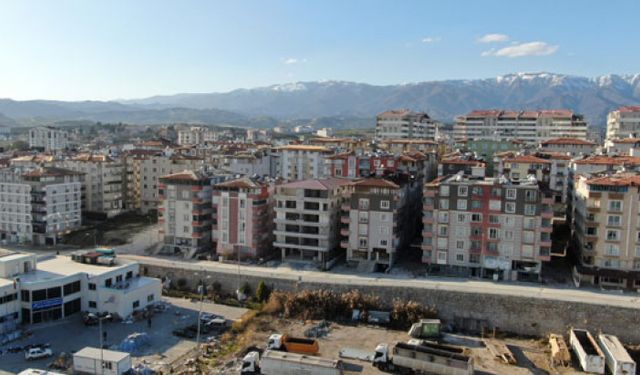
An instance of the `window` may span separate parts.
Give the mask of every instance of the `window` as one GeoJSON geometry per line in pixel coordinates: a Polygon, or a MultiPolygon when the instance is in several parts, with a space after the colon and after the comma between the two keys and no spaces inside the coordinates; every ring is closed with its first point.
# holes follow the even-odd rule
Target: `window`
{"type": "Polygon", "coordinates": [[[622,201],[616,200],[610,200],[609,203],[609,211],[617,212],[621,212],[622,210],[622,201]]]}
{"type": "Polygon", "coordinates": [[[472,194],[476,196],[482,195],[482,188],[478,186],[474,186],[476,187],[472,187],[472,194]]]}
{"type": "Polygon", "coordinates": [[[482,229],[479,227],[472,227],[471,230],[471,236],[475,237],[479,237],[482,236],[482,229]]]}
{"type": "Polygon", "coordinates": [[[465,241],[463,240],[457,240],[456,243],[456,249],[463,250],[465,247],[465,241]]]}
{"type": "Polygon", "coordinates": [[[492,196],[495,197],[501,197],[502,193],[501,195],[502,192],[500,188],[492,188],[491,193],[492,196]]]}
{"type": "Polygon", "coordinates": [[[499,232],[497,228],[489,228],[488,231],[488,235],[490,239],[498,239],[499,237],[499,232]]]}
{"type": "Polygon", "coordinates": [[[449,213],[447,212],[438,212],[438,222],[441,223],[449,223],[449,213]]]}
{"type": "Polygon", "coordinates": [[[126,274],[125,280],[126,278],[127,280],[132,278],[133,277],[133,273],[132,271],[128,271],[126,274]]]}
{"type": "Polygon", "coordinates": [[[525,204],[524,209],[524,214],[527,215],[535,215],[536,213],[536,206],[534,205],[529,204],[525,204]]]}
{"type": "Polygon", "coordinates": [[[438,228],[438,235],[441,236],[448,236],[448,226],[444,225],[439,225],[438,228]]]}
{"type": "Polygon", "coordinates": [[[471,214],[471,222],[476,222],[474,223],[482,222],[482,214],[478,213],[475,213],[471,214]]]}
{"type": "Polygon", "coordinates": [[[620,232],[617,230],[607,230],[606,240],[611,241],[618,241],[620,237],[619,234],[620,232]]]}
{"type": "Polygon", "coordinates": [[[532,244],[535,242],[535,232],[533,231],[524,231],[522,232],[523,236],[523,243],[532,244]]]}
{"type": "Polygon", "coordinates": [[[501,209],[501,201],[499,200],[490,200],[489,203],[489,209],[495,211],[500,211],[501,209]]]}
{"type": "Polygon", "coordinates": [[[465,198],[468,194],[468,187],[466,186],[459,186],[458,189],[458,196],[465,196],[465,198]]]}
{"type": "Polygon", "coordinates": [[[386,200],[382,200],[381,202],[380,200],[380,208],[383,209],[389,209],[390,207],[390,201],[386,200]]]}
{"type": "Polygon", "coordinates": [[[467,208],[467,201],[463,199],[458,199],[457,202],[457,210],[466,210],[467,208]]]}
{"type": "Polygon", "coordinates": [[[620,226],[621,224],[621,216],[619,215],[608,215],[607,225],[610,226],[620,226]]]}
{"type": "Polygon", "coordinates": [[[516,210],[516,206],[514,202],[506,202],[505,205],[505,213],[507,213],[514,214],[516,210]]]}
{"type": "Polygon", "coordinates": [[[139,300],[137,300],[133,302],[132,306],[134,309],[139,308],[140,304],[139,300]]]}
{"type": "Polygon", "coordinates": [[[535,229],[536,225],[536,218],[532,218],[526,217],[523,220],[523,228],[526,229],[532,230],[535,229]]]}
{"type": "Polygon", "coordinates": [[[495,215],[489,215],[489,223],[492,224],[498,224],[500,223],[500,219],[499,216],[495,215]]]}
{"type": "Polygon", "coordinates": [[[438,249],[442,249],[447,250],[448,248],[448,240],[449,239],[445,238],[440,237],[442,238],[437,238],[437,242],[436,245],[438,249]]]}
{"type": "Polygon", "coordinates": [[[96,290],[96,284],[94,283],[89,283],[88,285],[88,289],[91,290],[96,290]]]}
{"type": "Polygon", "coordinates": [[[442,185],[444,186],[440,186],[440,195],[443,196],[449,196],[449,186],[447,185],[442,185]]]}
{"type": "Polygon", "coordinates": [[[380,241],[380,246],[386,247],[388,243],[389,242],[385,239],[381,240],[380,241]]]}
{"type": "Polygon", "coordinates": [[[445,210],[449,209],[449,200],[447,199],[440,199],[439,206],[440,209],[444,209],[445,210]]]}
{"type": "Polygon", "coordinates": [[[515,200],[517,196],[517,192],[516,189],[506,189],[506,198],[511,200],[515,200]]]}
{"type": "Polygon", "coordinates": [[[71,283],[64,285],[63,289],[64,295],[65,296],[73,294],[79,292],[81,288],[80,281],[76,281],[71,283]]]}
{"type": "Polygon", "coordinates": [[[466,219],[467,215],[465,214],[458,214],[457,217],[457,222],[460,223],[465,223],[466,221],[466,219]]]}
{"type": "Polygon", "coordinates": [[[147,302],[151,302],[154,301],[154,296],[155,295],[151,294],[147,296],[147,302]]]}
{"type": "Polygon", "coordinates": [[[368,210],[369,208],[369,199],[361,198],[358,202],[358,208],[361,210],[368,210]]]}
{"type": "Polygon", "coordinates": [[[103,361],[102,363],[102,367],[105,369],[107,369],[111,370],[112,368],[112,362],[108,361],[103,361]]]}
{"type": "Polygon", "coordinates": [[[442,262],[446,263],[447,258],[447,254],[446,251],[438,251],[438,255],[437,258],[438,262],[442,262]]]}
{"type": "Polygon", "coordinates": [[[503,236],[505,240],[512,240],[513,238],[513,233],[515,233],[511,230],[504,230],[503,233],[504,236],[503,236]]]}
{"type": "Polygon", "coordinates": [[[537,199],[538,195],[537,191],[528,189],[525,192],[525,200],[528,202],[535,202],[537,199]]]}
{"type": "Polygon", "coordinates": [[[89,304],[89,308],[97,308],[97,303],[94,301],[89,301],[88,306],[89,304]]]}
{"type": "Polygon", "coordinates": [[[362,248],[366,248],[368,245],[368,239],[365,237],[360,237],[359,240],[359,247],[362,248]]]}
{"type": "Polygon", "coordinates": [[[456,261],[460,262],[464,262],[464,254],[462,254],[458,253],[457,255],[456,253],[456,261]]]}
{"type": "Polygon", "coordinates": [[[615,244],[606,244],[605,249],[605,255],[610,256],[619,256],[619,246],[615,244]]]}

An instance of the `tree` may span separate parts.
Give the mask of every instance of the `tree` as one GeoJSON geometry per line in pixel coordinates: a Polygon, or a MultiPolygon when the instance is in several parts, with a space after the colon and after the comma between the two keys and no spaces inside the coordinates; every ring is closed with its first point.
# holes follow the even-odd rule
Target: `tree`
{"type": "Polygon", "coordinates": [[[29,145],[26,141],[18,140],[14,142],[13,142],[11,146],[11,149],[19,151],[25,151],[29,150],[29,145]]]}
{"type": "Polygon", "coordinates": [[[258,302],[262,302],[266,301],[269,297],[270,292],[269,289],[264,282],[265,281],[260,281],[256,289],[256,298],[258,302]]]}

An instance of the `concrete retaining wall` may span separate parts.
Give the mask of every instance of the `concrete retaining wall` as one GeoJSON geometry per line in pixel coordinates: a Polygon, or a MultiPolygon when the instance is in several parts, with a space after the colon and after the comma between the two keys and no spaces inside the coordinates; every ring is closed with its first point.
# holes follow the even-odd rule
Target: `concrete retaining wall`
{"type": "MultiPolygon", "coordinates": [[[[458,292],[421,288],[360,285],[356,282],[350,285],[299,281],[294,277],[257,277],[248,275],[219,272],[207,274],[207,284],[219,282],[224,292],[233,293],[239,285],[248,282],[254,292],[260,281],[264,281],[271,289],[284,291],[326,289],[341,292],[357,289],[364,293],[371,293],[377,295],[385,302],[390,303],[396,298],[414,301],[437,308],[440,318],[447,323],[454,324],[458,327],[464,326],[470,330],[483,326],[521,335],[544,336],[552,332],[565,334],[570,327],[585,328],[594,333],[602,332],[615,335],[626,343],[640,343],[640,310],[638,309],[592,304],[584,302],[561,302],[540,298],[531,298],[503,295],[458,292]]],[[[195,275],[193,271],[146,264],[141,264],[142,272],[149,276],[160,277],[167,276],[174,282],[182,278],[186,280],[189,287],[193,288],[204,276],[200,274],[195,275]]]]}

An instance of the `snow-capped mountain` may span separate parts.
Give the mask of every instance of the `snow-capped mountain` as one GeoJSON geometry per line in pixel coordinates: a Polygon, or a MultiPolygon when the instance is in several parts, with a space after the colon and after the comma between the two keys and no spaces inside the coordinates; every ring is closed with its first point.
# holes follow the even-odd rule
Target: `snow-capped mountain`
{"type": "Polygon", "coordinates": [[[611,74],[592,78],[542,72],[538,73],[514,73],[486,79],[433,81],[381,86],[341,81],[296,82],[251,89],[235,90],[227,93],[187,94],[128,101],[127,104],[140,104],[158,106],[176,106],[201,109],[214,108],[236,112],[251,116],[265,115],[280,118],[309,118],[321,116],[348,116],[373,117],[376,113],[391,108],[407,108],[426,111],[432,116],[445,122],[450,121],[457,115],[479,108],[539,109],[544,108],[566,108],[584,114],[590,122],[597,126],[604,126],[607,112],[621,105],[640,103],[640,74],[628,75],[611,74]]]}

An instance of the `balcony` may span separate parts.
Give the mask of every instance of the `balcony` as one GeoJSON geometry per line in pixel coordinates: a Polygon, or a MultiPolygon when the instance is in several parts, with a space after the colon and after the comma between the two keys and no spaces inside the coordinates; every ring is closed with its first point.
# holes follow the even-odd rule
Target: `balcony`
{"type": "Polygon", "coordinates": [[[551,226],[541,226],[540,229],[541,232],[544,233],[552,233],[553,229],[553,227],[551,226]]]}
{"type": "Polygon", "coordinates": [[[341,216],[340,218],[340,222],[343,224],[350,224],[350,218],[347,216],[341,216]]]}
{"type": "Polygon", "coordinates": [[[351,208],[349,203],[342,203],[341,208],[341,210],[345,211],[349,211],[350,209],[351,208]]]}
{"type": "Polygon", "coordinates": [[[345,228],[344,228],[340,230],[340,234],[343,236],[348,237],[350,233],[349,229],[345,228]]]}
{"type": "Polygon", "coordinates": [[[435,197],[435,190],[427,189],[429,190],[425,190],[424,195],[426,197],[435,197]]]}
{"type": "Polygon", "coordinates": [[[428,217],[424,216],[422,221],[423,221],[424,224],[433,224],[434,222],[434,218],[432,217],[428,217]]]}
{"type": "Polygon", "coordinates": [[[551,205],[555,204],[554,203],[554,201],[552,197],[543,197],[542,200],[542,204],[551,205]]]}
{"type": "Polygon", "coordinates": [[[541,212],[541,217],[547,219],[552,219],[554,217],[554,213],[553,210],[546,210],[541,212]]]}
{"type": "Polygon", "coordinates": [[[551,240],[549,239],[547,240],[541,240],[540,245],[542,247],[544,247],[551,248],[552,244],[551,240]]]}
{"type": "Polygon", "coordinates": [[[341,241],[340,243],[340,247],[344,249],[345,249],[349,248],[349,244],[348,241],[341,241]]]}

